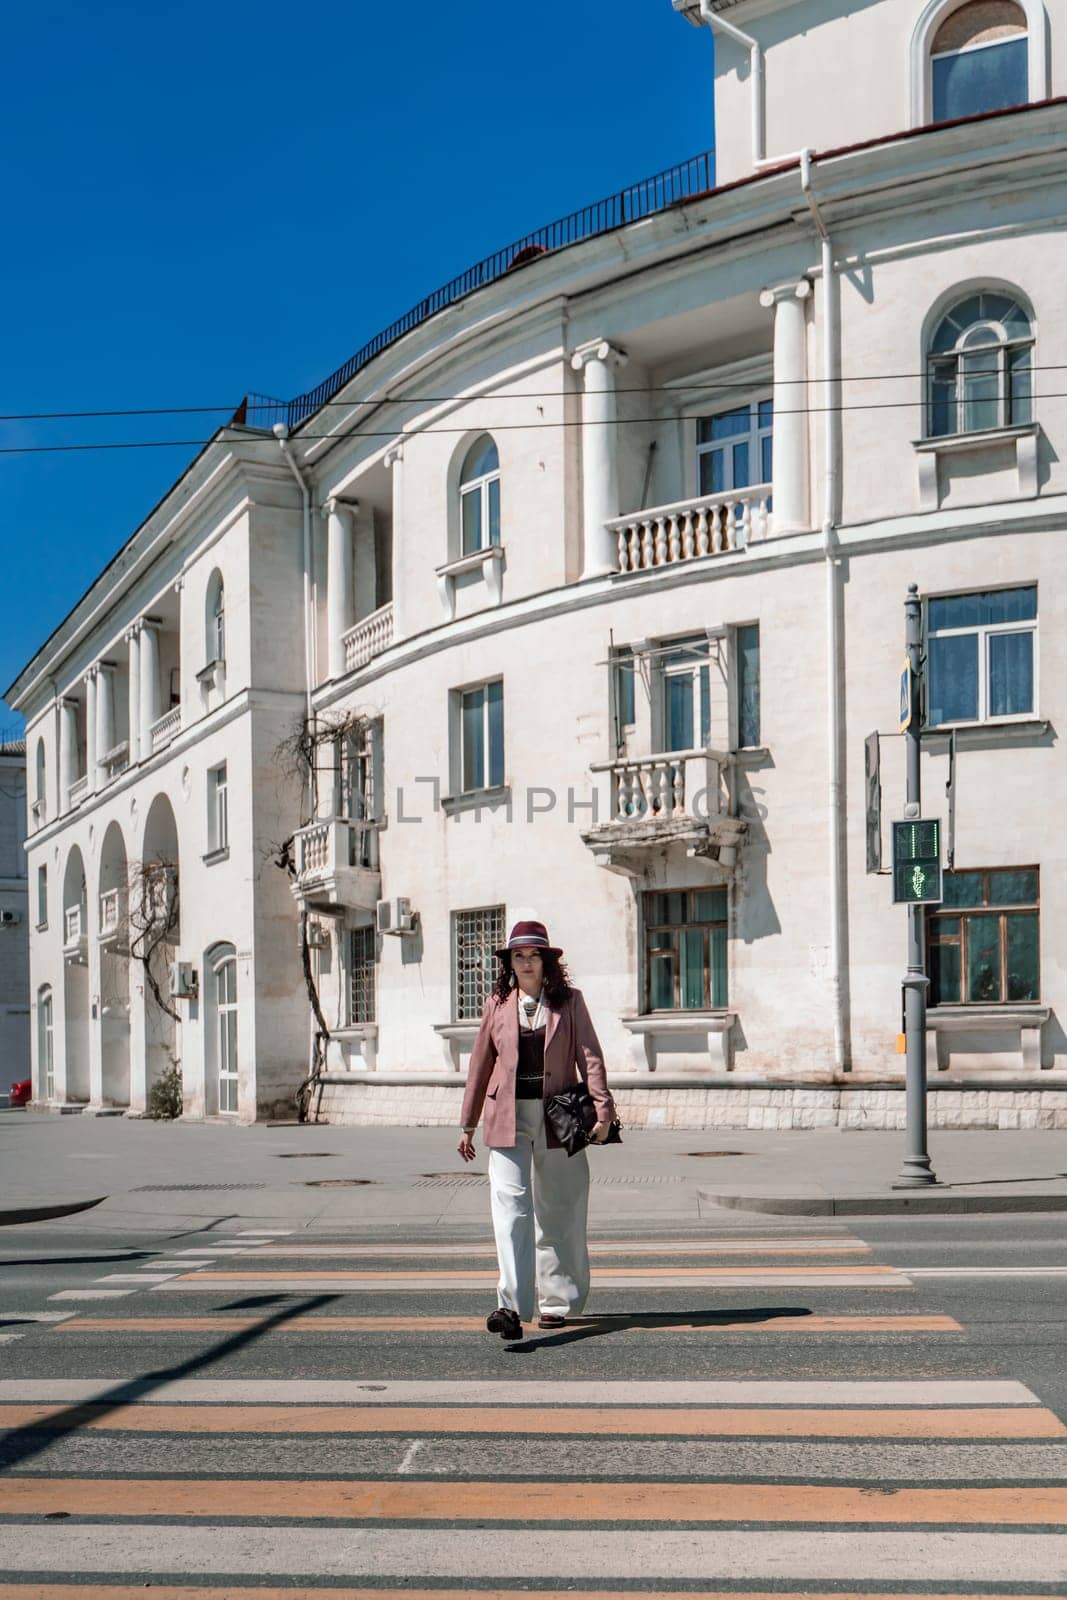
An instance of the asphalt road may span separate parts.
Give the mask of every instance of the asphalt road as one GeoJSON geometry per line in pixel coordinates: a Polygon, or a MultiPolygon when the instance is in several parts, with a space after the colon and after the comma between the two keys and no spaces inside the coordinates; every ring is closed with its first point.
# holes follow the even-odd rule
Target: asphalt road
{"type": "Polygon", "coordinates": [[[44,1223],[0,1233],[0,1600],[128,1600],[144,1592],[186,1600],[374,1594],[629,1593],[1050,1596],[1067,1594],[1067,1375],[1064,1370],[1067,1258],[1064,1215],[853,1218],[848,1223],[733,1215],[699,1228],[599,1230],[589,1320],[508,1347],[481,1326],[494,1301],[487,1226],[466,1218],[450,1228],[287,1230],[245,1221],[166,1235],[44,1223]]]}

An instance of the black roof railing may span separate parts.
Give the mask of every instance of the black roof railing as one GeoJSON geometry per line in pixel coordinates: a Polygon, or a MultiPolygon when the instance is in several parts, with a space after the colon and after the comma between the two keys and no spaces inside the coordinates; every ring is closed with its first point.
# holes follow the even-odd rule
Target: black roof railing
{"type": "Polygon", "coordinates": [[[386,348],[442,310],[543,255],[614,230],[710,192],[714,185],[714,153],[708,150],[541,227],[477,263],[430,294],[362,346],[344,365],[313,389],[287,402],[249,393],[238,409],[234,420],[258,428],[268,429],[281,420],[292,430],[330,400],[361,370],[386,348]]]}

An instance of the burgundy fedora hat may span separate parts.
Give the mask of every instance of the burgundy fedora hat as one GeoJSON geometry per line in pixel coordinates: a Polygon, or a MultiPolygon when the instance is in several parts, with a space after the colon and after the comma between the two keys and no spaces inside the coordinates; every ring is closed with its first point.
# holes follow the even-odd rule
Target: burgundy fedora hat
{"type": "Polygon", "coordinates": [[[543,923],[532,920],[525,920],[514,923],[506,946],[495,952],[498,957],[508,956],[512,950],[518,948],[534,948],[544,954],[559,957],[562,953],[561,949],[550,945],[546,928],[543,923]]]}

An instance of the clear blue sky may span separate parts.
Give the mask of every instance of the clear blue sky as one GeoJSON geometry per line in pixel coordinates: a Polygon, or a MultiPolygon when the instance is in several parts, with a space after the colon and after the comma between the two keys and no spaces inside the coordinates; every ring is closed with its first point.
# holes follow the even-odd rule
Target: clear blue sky
{"type": "MultiPolygon", "coordinates": [[[[712,43],[659,0],[547,0],[521,7],[485,0],[422,5],[325,0],[306,11],[290,5],[43,0],[7,14],[0,119],[6,160],[0,413],[156,406],[235,405],[247,390],[288,397],[320,381],[377,330],[464,267],[536,226],[712,145],[712,43]]],[[[0,690],[8,684],[190,460],[191,447],[0,457],[0,521],[5,553],[5,624],[0,645],[0,690]]],[[[202,437],[223,418],[0,423],[0,445],[202,437]]]]}

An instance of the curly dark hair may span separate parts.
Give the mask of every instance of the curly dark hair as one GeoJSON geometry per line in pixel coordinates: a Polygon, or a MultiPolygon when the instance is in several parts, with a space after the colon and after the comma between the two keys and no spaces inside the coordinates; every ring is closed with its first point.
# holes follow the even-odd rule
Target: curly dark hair
{"type": "MultiPolygon", "coordinates": [[[[563,961],[554,955],[543,954],[543,988],[545,997],[551,1005],[561,1006],[572,991],[569,974],[563,961]]],[[[517,984],[509,952],[498,956],[498,973],[491,993],[501,1002],[505,1001],[512,990],[517,984]]]]}

